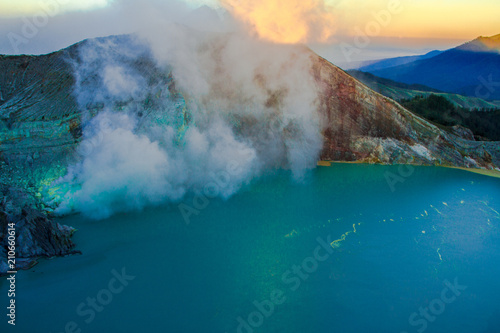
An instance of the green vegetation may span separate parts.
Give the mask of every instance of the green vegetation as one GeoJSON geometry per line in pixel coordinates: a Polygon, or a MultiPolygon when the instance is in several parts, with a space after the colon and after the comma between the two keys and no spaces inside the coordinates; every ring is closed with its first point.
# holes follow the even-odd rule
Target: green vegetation
{"type": "Polygon", "coordinates": [[[432,94],[426,97],[421,95],[410,99],[404,99],[400,100],[401,105],[413,112],[439,125],[446,127],[451,127],[457,125],[465,127],[471,130],[478,139],[486,139],[494,141],[500,141],[500,108],[469,109],[458,107],[442,96],[432,94]]]}

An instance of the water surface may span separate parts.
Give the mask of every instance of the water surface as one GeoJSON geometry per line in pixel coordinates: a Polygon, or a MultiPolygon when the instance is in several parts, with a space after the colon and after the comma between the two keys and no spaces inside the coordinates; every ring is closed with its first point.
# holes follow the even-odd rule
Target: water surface
{"type": "MultiPolygon", "coordinates": [[[[41,261],[32,270],[17,274],[17,324],[15,329],[6,325],[5,316],[0,326],[2,332],[219,332],[440,332],[475,333],[498,332],[500,328],[498,301],[500,294],[498,279],[500,271],[500,180],[457,170],[418,166],[411,175],[401,173],[395,166],[342,165],[316,169],[303,184],[294,184],[286,174],[260,180],[227,201],[214,199],[186,224],[176,204],[117,216],[101,221],[92,221],[79,216],[64,217],[60,222],[77,227],[75,240],[83,255],[41,261]],[[130,279],[121,285],[114,275],[125,273],[130,279]],[[400,181],[391,188],[386,179],[395,177],[400,181]],[[271,309],[268,302],[273,296],[280,301],[271,309]],[[93,309],[89,302],[100,297],[101,303],[93,309]],[[419,312],[432,305],[427,317],[419,312]],[[449,290],[449,284],[459,284],[459,290],[449,290]],[[255,302],[264,306],[259,315],[255,302]],[[322,246],[329,239],[334,243],[328,247],[322,246]]],[[[0,293],[6,296],[7,284],[3,278],[0,283],[0,293]]]]}

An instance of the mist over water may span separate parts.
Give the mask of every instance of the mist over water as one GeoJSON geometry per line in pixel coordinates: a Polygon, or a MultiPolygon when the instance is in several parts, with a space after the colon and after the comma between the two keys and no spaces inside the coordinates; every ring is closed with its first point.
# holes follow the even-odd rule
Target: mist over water
{"type": "Polygon", "coordinates": [[[323,145],[321,119],[317,110],[318,90],[311,75],[310,51],[302,46],[286,46],[256,40],[237,27],[225,33],[201,31],[166,20],[148,24],[135,36],[121,36],[85,41],[79,48],[78,58],[72,60],[76,80],[74,94],[82,114],[83,139],[78,148],[82,160],[70,167],[66,176],[54,183],[64,191],[57,200],[59,214],[76,211],[93,218],[105,218],[117,212],[141,209],[147,206],[180,201],[184,196],[204,190],[217,176],[231,168],[229,183],[212,195],[227,199],[242,187],[269,170],[290,169],[295,180],[302,180],[308,169],[314,168],[323,145]]]}

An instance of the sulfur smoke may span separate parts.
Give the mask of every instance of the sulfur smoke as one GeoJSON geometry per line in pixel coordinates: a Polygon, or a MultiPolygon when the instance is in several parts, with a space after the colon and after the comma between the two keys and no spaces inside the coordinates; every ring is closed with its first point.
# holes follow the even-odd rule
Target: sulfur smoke
{"type": "MultiPolygon", "coordinates": [[[[322,122],[317,110],[318,92],[311,74],[310,51],[303,46],[281,45],[256,39],[236,24],[225,32],[218,29],[201,31],[170,20],[155,20],[145,25],[139,35],[112,37],[87,41],[79,46],[79,54],[72,62],[76,80],[74,93],[83,114],[83,139],[78,148],[82,159],[70,167],[67,175],[53,184],[62,192],[57,199],[59,213],[80,212],[93,218],[105,218],[117,212],[139,209],[152,205],[181,201],[185,196],[201,191],[219,174],[231,165],[233,169],[228,184],[214,194],[226,199],[256,178],[271,170],[288,169],[296,180],[301,180],[310,168],[314,168],[322,147],[322,122]]],[[[206,26],[212,26],[207,19],[206,26]]]]}

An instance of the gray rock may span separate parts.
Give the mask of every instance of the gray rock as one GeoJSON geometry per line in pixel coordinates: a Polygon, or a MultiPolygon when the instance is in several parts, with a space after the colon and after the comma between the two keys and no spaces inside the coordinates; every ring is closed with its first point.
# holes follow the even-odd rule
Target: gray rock
{"type": "Polygon", "coordinates": [[[475,138],[473,132],[469,129],[459,125],[456,125],[452,127],[452,133],[466,140],[473,141],[475,141],[475,138]]]}
{"type": "Polygon", "coordinates": [[[18,189],[0,184],[0,235],[3,235],[0,245],[0,275],[4,274],[8,271],[7,262],[7,251],[8,241],[6,236],[8,231],[8,224],[14,224],[16,233],[16,270],[27,269],[37,263],[37,259],[41,257],[53,257],[79,253],[81,252],[75,250],[75,245],[71,239],[75,229],[71,227],[61,225],[52,221],[42,212],[38,209],[36,199],[30,194],[18,189]]]}

